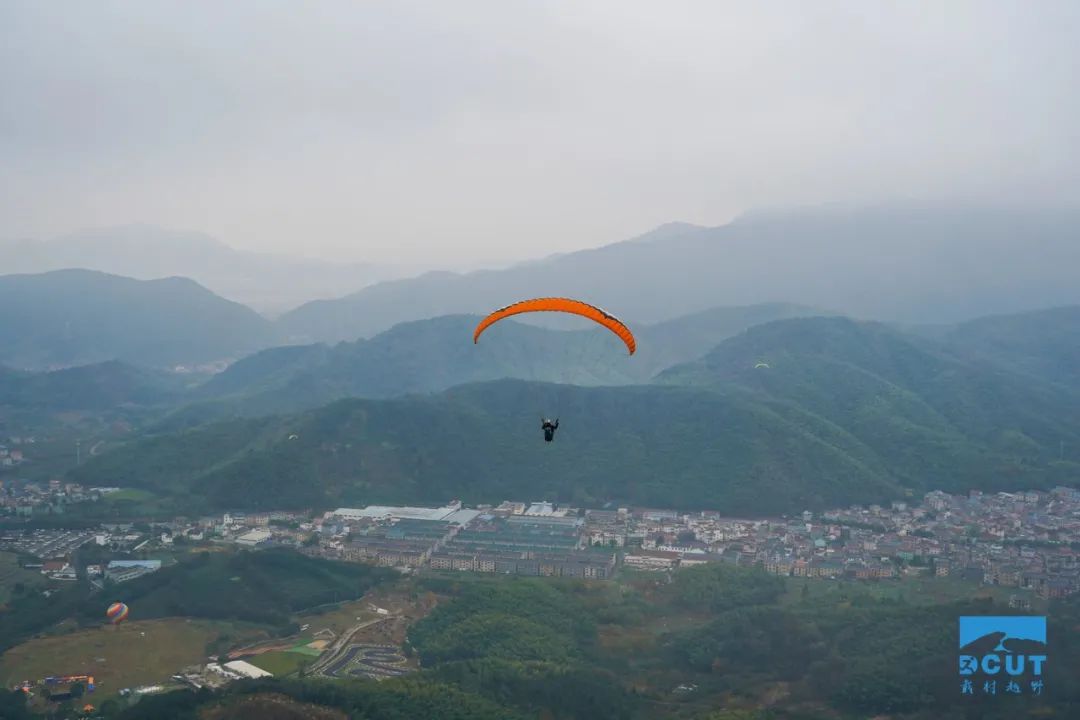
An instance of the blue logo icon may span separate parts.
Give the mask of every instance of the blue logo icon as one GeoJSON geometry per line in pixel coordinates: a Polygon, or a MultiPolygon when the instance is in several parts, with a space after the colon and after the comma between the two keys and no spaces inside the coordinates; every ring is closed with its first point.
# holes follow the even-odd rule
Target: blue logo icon
{"type": "Polygon", "coordinates": [[[1045,616],[960,616],[959,621],[959,673],[962,679],[961,693],[974,695],[977,688],[981,687],[983,694],[997,695],[999,680],[1005,694],[1023,694],[1023,680],[1032,695],[1041,695],[1043,690],[1042,676],[1046,658],[1047,637],[1045,616]]]}
{"type": "Polygon", "coordinates": [[[1046,645],[1046,618],[1042,616],[961,616],[959,620],[959,646],[962,650],[966,646],[989,635],[1002,634],[995,651],[1009,651],[1003,644],[1007,639],[1028,640],[1046,645]]]}

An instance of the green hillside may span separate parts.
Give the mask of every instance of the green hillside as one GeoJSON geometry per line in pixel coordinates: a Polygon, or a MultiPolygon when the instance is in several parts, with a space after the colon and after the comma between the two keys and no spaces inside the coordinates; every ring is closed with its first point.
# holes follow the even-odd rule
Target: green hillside
{"type": "Polygon", "coordinates": [[[588,328],[565,332],[506,320],[486,333],[479,344],[472,344],[472,334],[480,316],[446,316],[399,325],[371,339],[329,347],[322,345],[273,348],[242,359],[198,389],[192,397],[202,405],[182,411],[176,422],[218,417],[288,412],[312,408],[346,397],[386,398],[413,393],[439,392],[456,385],[508,378],[589,386],[645,383],[662,369],[700,357],[723,340],[753,325],[781,318],[814,314],[809,309],[783,304],[767,304],[748,307],[718,308],[656,325],[635,327],[640,350],[629,358],[618,338],[586,321],[578,323],[588,328]]]}
{"type": "Polygon", "coordinates": [[[4,342],[0,344],[0,363],[19,368],[37,369],[94,363],[114,359],[153,367],[206,362],[236,357],[273,344],[277,332],[271,323],[246,307],[219,297],[191,280],[176,277],[146,281],[83,270],[62,270],[36,275],[0,275],[0,319],[4,328],[4,342]]]}
{"type": "Polygon", "coordinates": [[[176,616],[251,622],[281,628],[288,626],[293,614],[325,604],[358,598],[373,587],[396,577],[394,571],[355,563],[344,563],[304,556],[291,550],[273,549],[264,551],[199,553],[158,571],[121,584],[107,583],[104,593],[96,591],[83,581],[65,584],[46,597],[34,592],[15,596],[0,617],[0,649],[6,649],[70,617],[87,627],[103,625],[105,610],[110,603],[119,600],[130,606],[132,621],[176,616]]]}
{"type": "Polygon", "coordinates": [[[525,720],[530,717],[455,686],[423,678],[404,677],[379,681],[356,679],[348,682],[268,679],[231,684],[221,691],[196,693],[184,691],[145,696],[135,705],[110,711],[105,717],[120,720],[174,719],[179,720],[413,720],[432,718],[443,720],[525,720]]]}
{"type": "Polygon", "coordinates": [[[173,403],[180,397],[183,382],[181,378],[131,366],[115,361],[43,373],[23,372],[0,368],[0,416],[5,412],[47,413],[70,411],[104,412],[130,406],[155,406],[173,403]]]}
{"type": "MultiPolygon", "coordinates": [[[[260,552],[204,553],[110,589],[111,596],[120,597],[131,608],[132,618],[145,619],[173,616],[231,619],[281,626],[287,624],[293,613],[328,603],[358,598],[375,585],[395,576],[391,571],[362,564],[336,562],[303,556],[293,551],[276,549],[260,552]]],[[[90,622],[98,621],[104,610],[87,603],[83,617],[90,622]]]]}
{"type": "MultiPolygon", "coordinates": [[[[1000,487],[1021,484],[1031,471],[1064,472],[1053,465],[1061,458],[1062,443],[1075,447],[1080,439],[1080,387],[1070,391],[1039,380],[959,358],[933,343],[899,333],[877,323],[857,323],[845,318],[812,318],[764,324],[724,343],[700,361],[661,373],[658,382],[741,392],[843,428],[888,463],[891,474],[908,485],[930,487],[1000,487]]],[[[1080,461],[1075,453],[1066,460],[1080,461]]]]}
{"type": "Polygon", "coordinates": [[[733,513],[778,512],[873,501],[936,488],[948,490],[1013,488],[1075,481],[1080,464],[1080,401],[1060,387],[958,358],[941,347],[879,325],[838,318],[804,318],[762,324],[724,342],[702,360],[663,372],[655,385],[592,388],[508,380],[460,386],[440,394],[384,400],[345,400],[298,415],[232,420],[154,435],[97,457],[71,473],[74,480],[145,488],[177,499],[181,507],[305,507],[387,502],[427,503],[458,498],[470,502],[539,497],[591,505],[609,502],[715,509],[733,513]],[[540,414],[558,415],[563,423],[554,444],[542,443],[538,427],[540,414]]]}
{"type": "Polygon", "coordinates": [[[970,586],[956,599],[906,595],[932,579],[880,583],[791,578],[790,584],[756,569],[711,565],[674,571],[670,584],[624,576],[612,583],[457,574],[453,577],[427,576],[416,582],[415,590],[440,594],[436,610],[409,628],[408,641],[422,667],[406,679],[329,681],[306,678],[274,679],[236,683],[218,691],[179,691],[146,697],[133,707],[102,706],[108,718],[362,718],[393,720],[420,718],[475,719],[558,718],[562,720],[818,720],[826,718],[895,718],[899,720],[1073,718],[1080,693],[1074,669],[1080,653],[1073,629],[1080,620],[1080,604],[1074,599],[1054,602],[1047,610],[1048,635],[1057,649],[1047,662],[1045,694],[1035,699],[1025,677],[1021,696],[962,696],[956,677],[956,616],[1014,613],[970,586]]]}
{"type": "Polygon", "coordinates": [[[587,504],[613,500],[670,506],[726,508],[731,511],[776,510],[861,499],[878,500],[898,493],[883,462],[840,429],[807,418],[798,423],[764,404],[692,389],[654,387],[582,388],[515,381],[500,381],[454,389],[439,397],[386,400],[346,400],[299,416],[225,422],[146,439],[95,458],[71,474],[86,483],[108,478],[114,484],[147,488],[163,494],[190,494],[186,501],[217,507],[303,507],[383,501],[425,503],[455,498],[478,503],[508,497],[544,497],[587,504]],[[540,412],[560,413],[563,425],[554,444],[543,443],[539,431],[540,412]]]}
{"type": "Polygon", "coordinates": [[[82,455],[95,454],[112,442],[130,439],[141,425],[159,418],[182,400],[189,377],[138,368],[114,361],[42,373],[15,371],[0,367],[0,444],[7,443],[9,437],[34,436],[37,442],[24,449],[26,462],[12,467],[0,467],[0,477],[45,480],[60,476],[78,461],[76,447],[81,441],[82,455]]]}
{"type": "Polygon", "coordinates": [[[999,366],[1042,380],[1080,388],[1080,306],[1069,306],[1021,314],[993,316],[977,319],[952,327],[943,336],[943,340],[957,353],[972,359],[999,366]]]}

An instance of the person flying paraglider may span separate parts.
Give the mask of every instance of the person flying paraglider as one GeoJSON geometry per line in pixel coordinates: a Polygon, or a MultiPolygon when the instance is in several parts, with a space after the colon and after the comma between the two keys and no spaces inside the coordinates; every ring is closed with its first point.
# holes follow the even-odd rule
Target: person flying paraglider
{"type": "Polygon", "coordinates": [[[559,426],[559,421],[557,418],[553,421],[546,418],[542,418],[542,424],[541,426],[544,433],[544,438],[546,442],[552,442],[555,432],[559,426]]]}
{"type": "MultiPolygon", "coordinates": [[[[635,337],[629,328],[619,319],[602,309],[579,300],[557,297],[543,297],[514,303],[494,311],[482,319],[476,327],[473,336],[474,344],[478,343],[480,336],[492,325],[504,319],[521,314],[539,312],[551,312],[566,313],[586,318],[608,329],[622,341],[630,355],[634,354],[637,347],[635,337]]],[[[541,424],[545,441],[551,443],[559,426],[558,417],[554,420],[542,417],[541,424]]]]}

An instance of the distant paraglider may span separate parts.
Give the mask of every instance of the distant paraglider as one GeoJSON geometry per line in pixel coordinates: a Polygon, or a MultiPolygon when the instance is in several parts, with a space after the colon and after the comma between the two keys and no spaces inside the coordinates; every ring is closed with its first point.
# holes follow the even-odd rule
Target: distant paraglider
{"type": "Polygon", "coordinates": [[[127,605],[121,602],[117,602],[110,605],[106,612],[106,616],[111,624],[117,625],[126,620],[129,614],[129,609],[127,605]]]}
{"type": "MultiPolygon", "coordinates": [[[[558,312],[576,315],[592,320],[614,333],[625,345],[630,355],[636,352],[636,339],[628,327],[620,320],[602,309],[581,301],[567,298],[547,297],[521,301],[496,310],[481,320],[474,332],[474,344],[478,343],[479,337],[487,328],[505,318],[524,313],[541,312],[558,312]]],[[[555,432],[559,426],[558,417],[554,421],[542,415],[541,424],[545,441],[549,443],[553,441],[555,432]]]]}
{"type": "Polygon", "coordinates": [[[557,417],[554,421],[546,418],[541,418],[541,428],[544,433],[544,438],[546,442],[552,442],[554,438],[554,434],[559,426],[559,421],[557,417]]]}
{"type": "Polygon", "coordinates": [[[761,361],[760,361],[754,365],[754,369],[765,368],[767,369],[771,367],[765,362],[761,361]]]}

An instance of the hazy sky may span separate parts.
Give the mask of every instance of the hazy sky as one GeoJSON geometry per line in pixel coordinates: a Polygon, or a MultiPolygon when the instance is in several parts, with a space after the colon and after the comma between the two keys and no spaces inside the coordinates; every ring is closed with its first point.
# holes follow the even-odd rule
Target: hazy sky
{"type": "Polygon", "coordinates": [[[1078,100],[1080,2],[1068,0],[880,2],[554,1],[307,2],[270,0],[85,2],[0,0],[0,237],[43,237],[88,227],[139,222],[207,232],[236,247],[344,258],[438,264],[519,259],[617,241],[672,220],[718,225],[744,209],[775,205],[923,198],[1071,202],[1080,196],[1080,104],[1078,100]]]}

